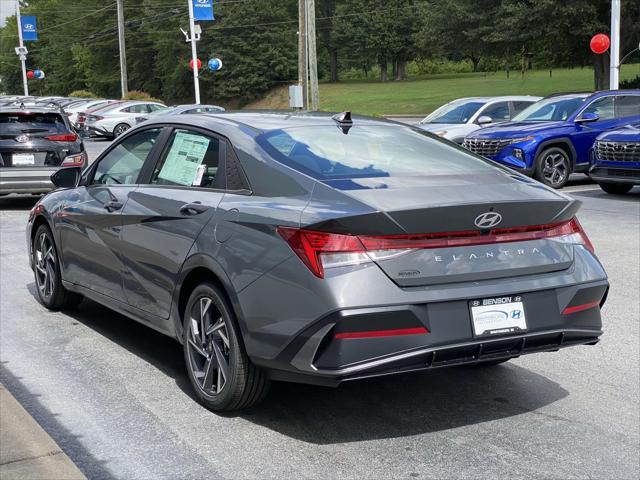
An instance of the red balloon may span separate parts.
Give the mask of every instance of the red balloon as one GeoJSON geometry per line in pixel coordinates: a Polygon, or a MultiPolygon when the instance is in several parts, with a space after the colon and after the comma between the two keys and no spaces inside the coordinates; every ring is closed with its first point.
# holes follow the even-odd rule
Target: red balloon
{"type": "Polygon", "coordinates": [[[590,42],[590,47],[593,53],[598,54],[602,54],[608,50],[610,45],[610,41],[609,37],[605,34],[600,33],[593,36],[590,42]]]}
{"type": "Polygon", "coordinates": [[[35,77],[34,71],[29,70],[28,72],[27,70],[27,77],[31,79],[35,77]]]}
{"type": "MultiPolygon", "coordinates": [[[[202,63],[200,59],[198,57],[197,62],[197,69],[200,70],[202,65],[202,63]]],[[[189,62],[189,68],[192,69],[193,69],[193,60],[192,58],[189,62]]]]}

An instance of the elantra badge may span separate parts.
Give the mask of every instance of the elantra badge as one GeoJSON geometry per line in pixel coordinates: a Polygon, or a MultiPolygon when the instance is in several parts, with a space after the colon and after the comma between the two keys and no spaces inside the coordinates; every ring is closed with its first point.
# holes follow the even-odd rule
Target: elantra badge
{"type": "Polygon", "coordinates": [[[497,225],[502,221],[502,215],[496,212],[486,212],[477,216],[474,222],[477,227],[481,229],[486,229],[491,228],[497,225]]]}

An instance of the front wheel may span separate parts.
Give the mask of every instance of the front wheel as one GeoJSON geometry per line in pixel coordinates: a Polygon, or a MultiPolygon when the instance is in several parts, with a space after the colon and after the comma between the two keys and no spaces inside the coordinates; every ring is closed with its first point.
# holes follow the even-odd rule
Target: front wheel
{"type": "Polygon", "coordinates": [[[209,409],[216,411],[238,410],[252,406],[264,398],[269,388],[269,380],[261,369],[253,365],[246,354],[234,316],[224,293],[211,283],[203,283],[194,289],[187,304],[184,315],[183,344],[185,359],[190,380],[200,402],[209,409]]]}
{"type": "Polygon", "coordinates": [[[571,173],[571,161],[567,153],[564,149],[557,147],[551,147],[542,151],[537,157],[534,174],[535,178],[545,184],[555,189],[562,188],[568,180],[571,173]]]}
{"type": "Polygon", "coordinates": [[[599,184],[600,188],[605,192],[609,194],[624,194],[629,192],[633,188],[633,184],[611,183],[606,183],[604,182],[599,184]]]}
{"type": "Polygon", "coordinates": [[[82,301],[82,296],[76,293],[68,291],[62,284],[60,265],[55,244],[52,233],[48,226],[43,224],[38,227],[35,235],[32,249],[34,272],[38,296],[41,303],[47,308],[51,310],[58,310],[73,307],[82,301]]]}

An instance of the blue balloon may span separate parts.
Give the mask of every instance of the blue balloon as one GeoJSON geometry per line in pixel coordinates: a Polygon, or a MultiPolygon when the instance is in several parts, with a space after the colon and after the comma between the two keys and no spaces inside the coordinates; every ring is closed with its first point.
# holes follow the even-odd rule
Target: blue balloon
{"type": "Polygon", "coordinates": [[[34,76],[37,78],[40,78],[42,74],[42,71],[40,69],[36,69],[34,72],[34,76]]]}
{"type": "Polygon", "coordinates": [[[222,61],[218,58],[213,58],[208,61],[208,68],[212,71],[219,71],[222,67],[222,61]]]}

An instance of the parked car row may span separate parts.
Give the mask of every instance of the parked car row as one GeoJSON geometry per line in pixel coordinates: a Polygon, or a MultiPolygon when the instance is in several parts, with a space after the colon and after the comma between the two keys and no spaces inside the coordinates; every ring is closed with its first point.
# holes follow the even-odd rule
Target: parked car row
{"type": "Polygon", "coordinates": [[[573,172],[591,175],[607,193],[625,193],[640,182],[640,90],[617,90],[597,92],[554,95],[543,99],[519,97],[469,98],[451,102],[435,111],[420,123],[420,127],[461,144],[469,150],[539,180],[552,188],[562,188],[573,172]]]}
{"type": "Polygon", "coordinates": [[[0,195],[11,193],[26,193],[39,194],[47,192],[54,188],[50,178],[51,174],[61,167],[76,166],[85,167],[88,159],[82,137],[100,137],[112,139],[121,135],[133,126],[156,114],[176,115],[190,113],[208,113],[225,111],[222,107],[211,105],[185,105],[170,107],[158,102],[49,97],[0,96],[0,195]]]}

